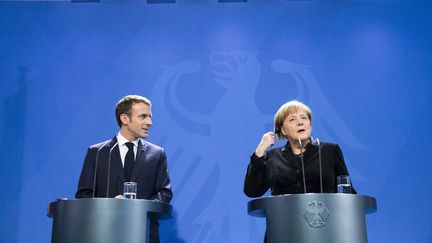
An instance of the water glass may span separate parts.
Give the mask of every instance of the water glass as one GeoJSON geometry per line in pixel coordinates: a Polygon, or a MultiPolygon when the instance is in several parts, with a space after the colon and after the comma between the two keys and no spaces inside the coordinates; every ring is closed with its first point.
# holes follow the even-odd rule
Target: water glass
{"type": "Polygon", "coordinates": [[[341,175],[337,176],[337,191],[338,193],[342,193],[351,194],[352,192],[351,181],[349,176],[347,175],[341,175]]]}
{"type": "Polygon", "coordinates": [[[124,184],[123,197],[127,199],[136,199],[137,189],[137,183],[135,182],[125,182],[124,184]]]}

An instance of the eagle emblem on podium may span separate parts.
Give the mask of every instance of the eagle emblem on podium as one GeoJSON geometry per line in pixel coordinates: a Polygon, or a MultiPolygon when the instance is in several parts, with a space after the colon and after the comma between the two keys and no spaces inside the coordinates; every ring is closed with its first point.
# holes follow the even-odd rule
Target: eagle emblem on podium
{"type": "Polygon", "coordinates": [[[306,209],[303,215],[303,216],[309,225],[310,227],[317,228],[325,227],[330,216],[330,213],[323,202],[319,201],[312,201],[307,203],[306,209]]]}

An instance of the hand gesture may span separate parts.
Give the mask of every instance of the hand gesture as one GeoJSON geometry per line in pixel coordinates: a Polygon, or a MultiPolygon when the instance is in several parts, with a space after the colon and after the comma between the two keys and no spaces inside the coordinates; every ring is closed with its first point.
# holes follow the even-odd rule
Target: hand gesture
{"type": "Polygon", "coordinates": [[[258,157],[263,157],[268,148],[272,146],[275,142],[275,133],[273,132],[268,132],[263,135],[263,136],[260,143],[257,148],[255,152],[255,155],[258,157]]]}

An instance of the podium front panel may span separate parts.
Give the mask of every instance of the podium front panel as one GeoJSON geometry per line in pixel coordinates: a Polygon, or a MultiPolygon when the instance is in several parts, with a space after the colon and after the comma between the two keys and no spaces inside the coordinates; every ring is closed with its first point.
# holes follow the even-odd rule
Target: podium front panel
{"type": "Polygon", "coordinates": [[[167,204],[163,203],[146,200],[136,200],[101,198],[90,198],[92,199],[62,200],[50,204],[50,209],[49,216],[53,218],[52,243],[116,243],[120,242],[137,243],[143,243],[148,242],[149,213],[164,216],[170,215],[171,206],[167,204]]]}
{"type": "Polygon", "coordinates": [[[367,234],[366,229],[365,214],[376,211],[376,200],[370,197],[351,194],[312,194],[301,194],[276,196],[254,200],[249,203],[249,214],[255,216],[262,217],[266,217],[267,229],[266,233],[268,242],[275,243],[314,243],[318,242],[323,243],[367,243],[367,234]]]}

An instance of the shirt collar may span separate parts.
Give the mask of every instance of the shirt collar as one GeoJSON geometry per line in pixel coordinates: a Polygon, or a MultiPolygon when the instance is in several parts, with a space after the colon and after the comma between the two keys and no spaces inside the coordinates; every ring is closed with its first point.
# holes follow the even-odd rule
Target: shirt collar
{"type": "Polygon", "coordinates": [[[131,142],[135,145],[133,146],[138,146],[139,140],[139,138],[133,141],[128,141],[125,137],[120,134],[120,132],[119,132],[116,137],[117,137],[118,145],[121,146],[125,145],[125,143],[130,142],[131,142]]]}
{"type": "MultiPolygon", "coordinates": [[[[282,147],[281,152],[290,151],[292,154],[292,150],[289,142],[288,140],[286,144],[285,145],[285,146],[282,147]]],[[[308,142],[304,148],[307,151],[310,147],[311,149],[311,142],[308,142]]]]}

